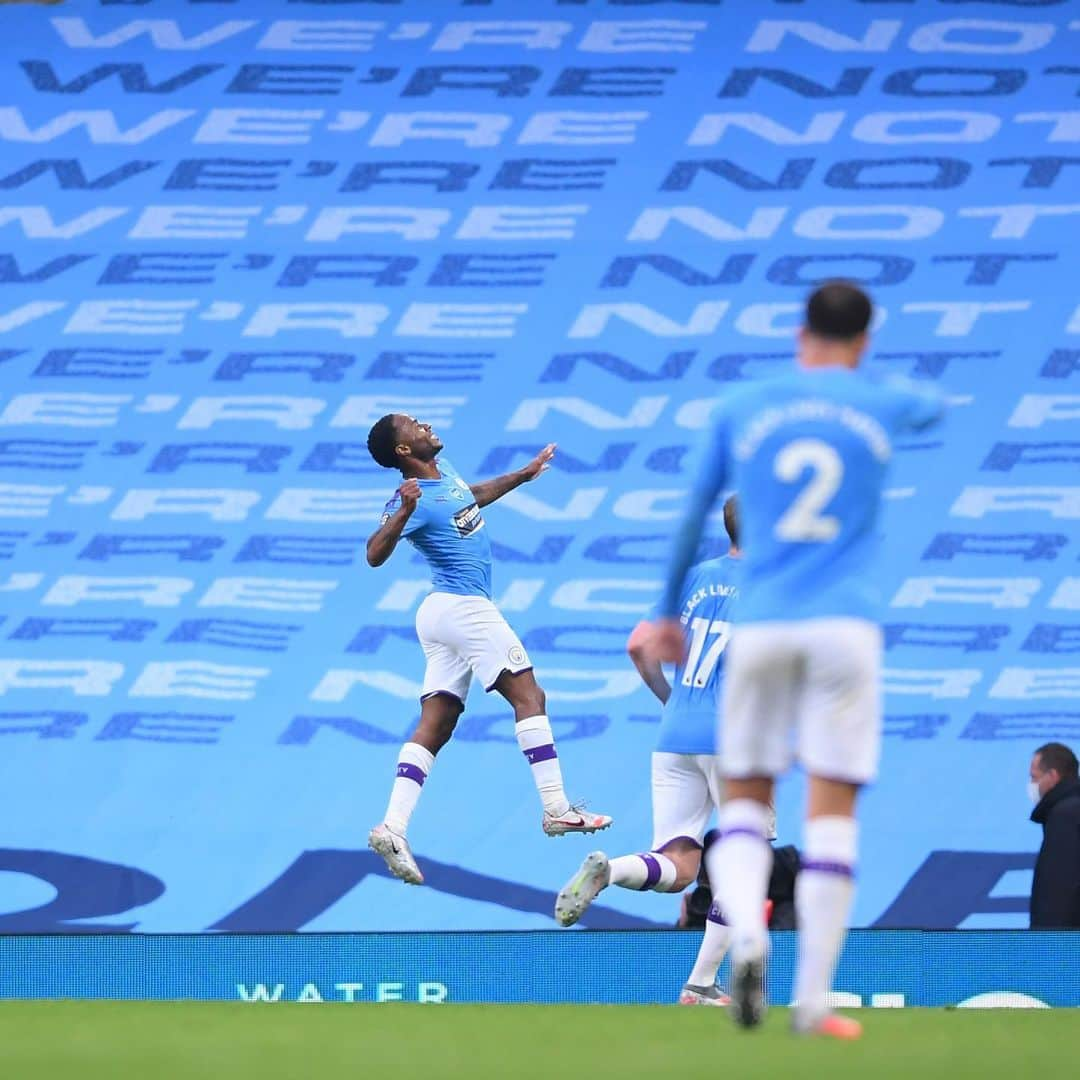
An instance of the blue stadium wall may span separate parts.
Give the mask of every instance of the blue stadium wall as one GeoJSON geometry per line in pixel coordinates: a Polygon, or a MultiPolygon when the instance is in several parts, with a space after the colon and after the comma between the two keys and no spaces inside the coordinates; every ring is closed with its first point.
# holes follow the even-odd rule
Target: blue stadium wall
{"type": "MultiPolygon", "coordinates": [[[[410,1003],[673,1004],[694,958],[699,936],[678,931],[594,931],[576,934],[550,930],[529,932],[357,933],[348,934],[82,935],[0,937],[0,998],[190,999],[260,1003],[410,1003]]],[[[1080,935],[1071,932],[854,930],[848,936],[835,979],[834,1003],[843,1007],[895,1008],[914,1007],[1027,1008],[1080,1006],[1080,994],[1075,975],[1080,958],[1080,935]]],[[[766,982],[770,1003],[784,1006],[790,1002],[796,943],[793,931],[774,932],[766,982]]],[[[720,970],[721,983],[727,983],[727,964],[720,970]]]]}
{"type": "MultiPolygon", "coordinates": [[[[535,794],[502,703],[474,689],[465,718],[429,780],[411,834],[429,886],[406,891],[364,847],[383,809],[398,747],[416,719],[421,664],[411,619],[426,586],[424,567],[404,549],[377,572],[365,566],[362,546],[395,482],[369,461],[363,441],[372,420],[395,409],[433,421],[459,469],[477,479],[518,467],[548,440],[560,444],[553,471],[484,512],[497,552],[497,593],[546,686],[570,792],[615,815],[608,850],[639,850],[650,838],[648,775],[657,712],[624,656],[624,638],[656,597],[669,535],[684,503],[686,459],[718,398],[788,362],[801,298],[818,279],[841,274],[863,281],[881,304],[872,365],[941,386],[955,406],[942,432],[898,446],[883,527],[887,714],[883,778],[865,798],[858,926],[1022,928],[1037,835],[1024,794],[1028,755],[1042,741],[1079,735],[1080,382],[1078,8],[1067,2],[737,2],[386,0],[380,2],[71,0],[60,5],[1,5],[0,118],[0,783],[5,809],[0,874],[0,931],[532,930],[550,928],[552,896],[589,844],[542,837],[535,794]]],[[[598,929],[671,925],[678,899],[611,890],[584,921],[598,929]]],[[[799,777],[779,792],[780,837],[798,843],[799,777]]]]}

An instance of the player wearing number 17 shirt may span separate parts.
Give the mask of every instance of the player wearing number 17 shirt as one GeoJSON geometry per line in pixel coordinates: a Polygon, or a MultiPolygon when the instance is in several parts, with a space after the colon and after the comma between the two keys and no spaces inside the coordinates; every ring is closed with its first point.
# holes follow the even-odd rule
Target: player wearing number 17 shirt
{"type": "Polygon", "coordinates": [[[850,909],[857,844],[855,805],[858,789],[875,777],[880,747],[880,635],[875,588],[878,515],[893,436],[937,421],[942,401],[905,383],[873,379],[856,369],[866,347],[872,310],[869,298],[854,285],[834,281],[817,289],[808,300],[795,371],[735,390],[716,409],[709,444],[674,545],[653,642],[657,659],[674,661],[684,654],[683,630],[678,618],[684,580],[710,508],[725,486],[739,489],[744,559],[740,603],[726,658],[721,746],[726,791],[719,817],[721,836],[706,858],[717,897],[731,927],[733,1017],[742,1027],[759,1024],[764,1011],[763,974],[768,938],[761,917],[772,862],[766,834],[774,779],[789,766],[790,742],[809,776],[806,821],[796,898],[799,944],[793,1022],[795,1032],[855,1039],[860,1025],[828,1011],[827,1000],[850,909]]]}
{"type": "MultiPolygon", "coordinates": [[[[603,851],[593,851],[556,897],[555,917],[563,927],[575,924],[600,892],[610,885],[669,893],[681,891],[698,876],[706,824],[720,804],[721,778],[720,759],[716,753],[719,697],[725,648],[730,632],[733,606],[738,600],[738,512],[734,496],[724,504],[724,523],[731,544],[727,555],[698,563],[689,571],[682,592],[678,618],[690,637],[686,658],[677,664],[671,684],[645,647],[653,627],[648,621],[637,624],[628,641],[628,651],[644,682],[663,704],[660,729],[652,761],[653,840],[649,852],[609,858],[603,851]]],[[[680,995],[680,1005],[726,1005],[727,997],[716,988],[716,975],[728,946],[728,928],[716,904],[708,912],[703,940],[695,964],[680,995]]]]}

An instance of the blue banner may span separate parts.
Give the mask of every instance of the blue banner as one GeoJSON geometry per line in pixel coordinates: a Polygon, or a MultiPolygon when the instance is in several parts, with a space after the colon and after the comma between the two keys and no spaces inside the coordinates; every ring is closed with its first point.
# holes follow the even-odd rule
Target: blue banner
{"type": "MultiPolygon", "coordinates": [[[[362,550],[396,481],[367,456],[368,426],[388,410],[432,421],[467,479],[516,469],[550,440],[560,444],[551,472],[484,511],[496,552],[496,598],[531,655],[547,696],[570,794],[615,817],[608,850],[637,851],[650,840],[649,763],[658,710],[624,655],[625,637],[656,599],[669,536],[686,497],[685,459],[719,397],[789,361],[802,298],[818,280],[842,274],[864,283],[880,305],[871,366],[940,385],[954,406],[943,431],[898,445],[884,530],[887,727],[882,781],[866,796],[856,923],[864,926],[1023,927],[1037,833],[1024,794],[1029,755],[1042,741],[1080,737],[1080,483],[1080,225],[1075,4],[1063,3],[533,0],[310,1],[75,0],[0,6],[0,286],[0,783],[7,809],[0,863],[0,931],[533,930],[552,926],[552,897],[588,848],[543,837],[536,797],[504,704],[474,688],[458,732],[430,775],[410,835],[430,885],[403,894],[364,849],[367,830],[382,817],[398,747],[414,725],[423,662],[411,623],[428,575],[407,549],[374,571],[362,550]]],[[[588,918],[594,928],[671,924],[678,901],[610,889],[588,918]]],[[[780,840],[797,843],[803,785],[794,776],[779,794],[780,840]]]]}
{"type": "MultiPolygon", "coordinates": [[[[14,936],[0,939],[0,998],[91,998],[236,1000],[250,1002],[336,1002],[673,1004],[699,947],[699,934],[679,931],[543,931],[528,933],[477,932],[428,934],[110,935],[14,936]]],[[[833,1000],[837,1006],[888,1008],[919,1006],[1010,1007],[1080,1006],[1080,989],[1075,976],[1080,959],[1080,935],[1063,932],[968,931],[956,932],[853,931],[847,939],[836,978],[833,1000]]],[[[766,986],[771,1004],[790,1004],[796,942],[793,931],[774,932],[766,986]]]]}

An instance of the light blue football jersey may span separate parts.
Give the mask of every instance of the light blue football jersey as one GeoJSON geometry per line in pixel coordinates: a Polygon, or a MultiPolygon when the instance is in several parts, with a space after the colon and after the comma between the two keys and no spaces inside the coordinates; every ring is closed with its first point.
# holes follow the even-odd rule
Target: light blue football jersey
{"type": "Polygon", "coordinates": [[[857,370],[834,367],[798,370],[735,390],[716,410],[711,434],[676,541],[659,610],[670,616],[678,613],[683,581],[701,535],[706,516],[722,490],[733,487],[739,496],[740,538],[744,556],[739,622],[782,621],[831,616],[877,619],[880,603],[876,588],[877,523],[893,436],[937,422],[943,411],[943,399],[904,380],[872,378],[857,370]]]}
{"type": "MultiPolygon", "coordinates": [[[[433,590],[459,595],[477,595],[492,599],[492,553],[483,518],[470,488],[447,459],[440,457],[437,462],[440,479],[420,479],[421,498],[401,534],[424,556],[431,570],[433,590]]],[[[382,524],[401,506],[400,498],[396,493],[386,504],[381,520],[382,524]]]]}
{"type": "Polygon", "coordinates": [[[688,650],[686,660],[676,667],[670,695],[662,710],[661,723],[656,750],[684,754],[713,754],[717,752],[717,728],[724,652],[731,629],[731,610],[738,595],[737,578],[739,560],[726,556],[701,562],[689,571],[682,593],[682,600],[678,614],[687,632],[688,650]]]}

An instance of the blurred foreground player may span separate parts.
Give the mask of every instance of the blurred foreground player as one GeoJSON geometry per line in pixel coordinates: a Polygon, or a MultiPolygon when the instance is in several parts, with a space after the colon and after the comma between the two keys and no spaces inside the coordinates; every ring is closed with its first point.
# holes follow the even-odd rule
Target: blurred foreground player
{"type": "MultiPolygon", "coordinates": [[[[660,732],[652,760],[653,841],[649,852],[609,858],[602,850],[591,853],[556,898],[555,919],[563,926],[574,925],[598,894],[609,885],[662,892],[681,892],[698,877],[705,828],[714,810],[719,808],[721,784],[720,760],[716,752],[719,696],[725,647],[731,630],[730,611],[737,598],[736,561],[739,557],[737,509],[734,496],[724,504],[724,522],[731,546],[726,556],[701,562],[690,570],[682,592],[678,619],[691,636],[688,655],[677,665],[671,686],[646,644],[653,627],[648,621],[637,624],[628,642],[628,652],[647,686],[663,704],[660,732]]],[[[716,987],[716,975],[728,947],[729,931],[716,904],[710,906],[698,957],[679,998],[680,1004],[723,1005],[729,1001],[716,987]]]]}
{"type": "Polygon", "coordinates": [[[850,909],[857,847],[855,805],[858,789],[876,775],[880,746],[880,629],[876,621],[877,522],[892,436],[939,420],[942,403],[902,382],[877,381],[856,370],[866,347],[872,310],[868,297],[854,285],[836,281],[819,287],[808,300],[795,371],[732,391],[715,412],[709,445],[675,543],[653,641],[659,660],[679,660],[686,649],[679,613],[684,582],[708,512],[724,486],[739,489],[743,558],[742,596],[726,659],[721,747],[725,784],[719,840],[709,852],[708,871],[732,930],[732,1015],[741,1026],[756,1026],[764,1014],[763,972],[769,938],[760,921],[772,861],[766,834],[774,779],[790,765],[792,739],[809,779],[802,866],[796,888],[799,942],[793,1030],[852,1039],[862,1033],[858,1022],[829,1012],[826,1004],[850,909]]]}
{"type": "Polygon", "coordinates": [[[436,755],[454,733],[474,673],[486,691],[497,690],[513,708],[517,741],[529,764],[543,805],[542,829],[548,836],[592,832],[608,827],[613,819],[572,806],[566,797],[543,692],[538,685],[524,647],[492,601],[492,554],[480,509],[544,472],[555,451],[552,443],[520,470],[470,486],[444,457],[436,460],[444,445],[429,425],[398,413],[382,417],[369,431],[368,449],[379,466],[400,469],[404,481],[385,507],[379,527],[367,541],[367,561],[373,568],[385,563],[403,536],[424,556],[432,572],[433,589],[416,612],[416,631],[426,657],[419,724],[409,741],[403,744],[385,818],[369,833],[369,846],[383,857],[394,875],[413,885],[424,880],[406,839],[407,826],[436,755]]]}

